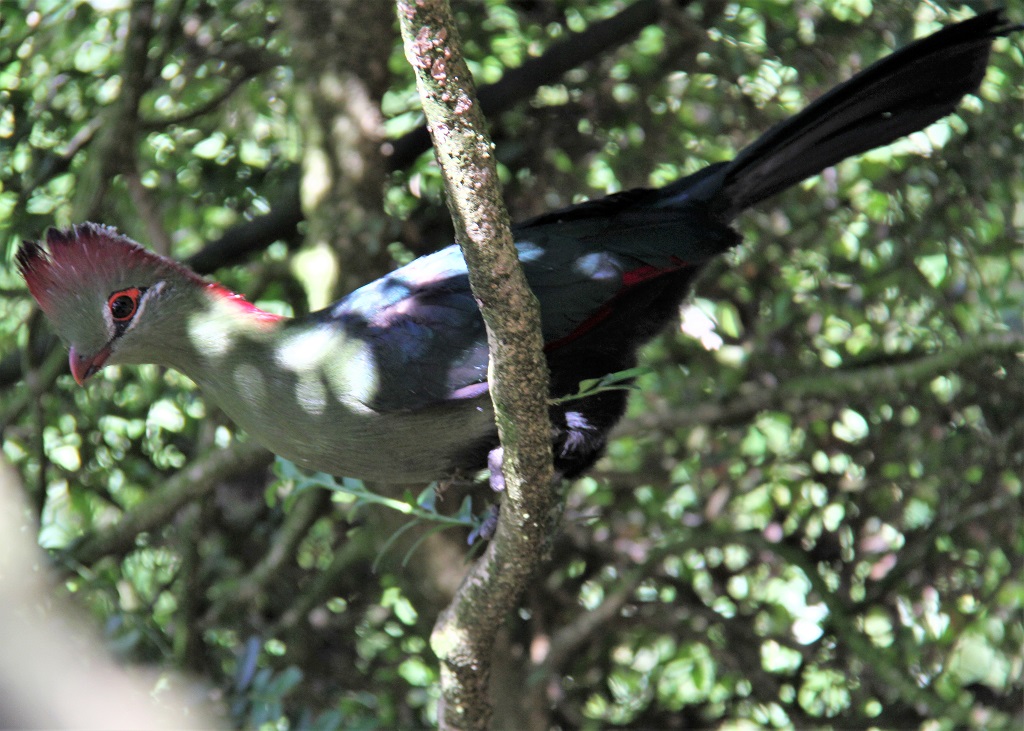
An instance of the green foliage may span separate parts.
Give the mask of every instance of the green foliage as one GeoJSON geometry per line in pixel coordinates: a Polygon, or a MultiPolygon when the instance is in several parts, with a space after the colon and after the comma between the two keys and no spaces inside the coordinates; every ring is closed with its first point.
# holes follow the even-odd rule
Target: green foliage
{"type": "MultiPolygon", "coordinates": [[[[511,727],[541,718],[549,727],[791,727],[1008,728],[1019,722],[1024,671],[1023,362],[1024,229],[1024,56],[1018,39],[997,41],[986,83],[954,115],[906,141],[848,161],[738,220],[746,244],[708,272],[676,329],[647,348],[643,371],[615,374],[584,389],[622,388],[636,378],[628,416],[596,471],[566,487],[564,519],[547,567],[509,621],[496,716],[511,727]]],[[[19,469],[40,528],[39,538],[62,571],[62,589],[87,609],[119,656],[202,677],[211,697],[239,727],[332,729],[427,726],[436,720],[438,670],[428,644],[430,629],[472,557],[464,543],[490,490],[461,483],[399,491],[255,464],[182,501],[172,519],[149,520],[154,491],[216,450],[236,450],[244,437],[180,375],[153,367],[106,369],[84,390],[74,385],[12,266],[0,268],[0,420],[4,457],[19,469]]],[[[322,16],[323,61],[343,58],[354,79],[301,66],[296,3],[158,0],[141,54],[126,39],[145,2],[0,2],[0,248],[9,262],[17,243],[55,225],[95,218],[182,259],[288,201],[302,164],[336,186],[384,164],[373,144],[327,164],[310,153],[314,143],[350,127],[371,128],[375,108],[392,141],[420,123],[413,81],[390,22],[366,29],[357,47],[334,44],[347,16],[322,16]]],[[[741,4],[697,4],[550,83],[492,122],[511,209],[520,218],[615,189],[661,184],[731,156],[758,133],[892,47],[967,14],[948,4],[757,0],[741,4]],[[686,34],[692,23],[707,29],[708,41],[695,49],[686,34]]],[[[328,216],[336,238],[299,251],[302,229],[217,270],[216,278],[275,312],[304,312],[330,288],[317,274],[372,275],[389,253],[403,259],[447,242],[442,183],[429,155],[422,155],[354,211],[325,196],[308,214],[328,216]]],[[[621,6],[611,2],[489,2],[457,7],[473,71],[488,83],[621,6]]]]}
{"type": "MultiPolygon", "coordinates": [[[[326,473],[305,474],[289,461],[278,458],[275,471],[282,481],[269,484],[267,491],[268,504],[274,505],[277,492],[284,490],[288,495],[285,507],[304,491],[314,487],[334,491],[336,501],[342,504],[349,503],[356,510],[370,506],[382,506],[413,518],[396,531],[385,543],[379,558],[383,558],[384,552],[408,530],[431,523],[437,524],[422,536],[405,555],[401,563],[404,568],[407,564],[412,552],[421,541],[433,533],[446,528],[462,528],[470,530],[470,544],[480,532],[489,513],[474,515],[471,495],[465,495],[456,514],[447,515],[437,511],[439,485],[435,482],[430,484],[415,497],[407,490],[402,500],[388,497],[368,489],[362,481],[351,478],[343,478],[340,482],[326,473]]],[[[372,568],[377,569],[377,561],[372,568]]]]}
{"type": "Polygon", "coordinates": [[[634,390],[638,388],[634,380],[650,371],[644,367],[637,367],[605,375],[601,378],[587,379],[580,382],[577,392],[550,400],[552,404],[558,404],[589,397],[605,392],[617,390],[634,390]]]}

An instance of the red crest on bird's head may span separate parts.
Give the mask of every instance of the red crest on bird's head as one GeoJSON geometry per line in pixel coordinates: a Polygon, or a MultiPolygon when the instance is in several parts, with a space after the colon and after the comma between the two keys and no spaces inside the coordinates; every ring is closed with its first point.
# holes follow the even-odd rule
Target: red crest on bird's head
{"type": "Polygon", "coordinates": [[[17,254],[17,265],[32,295],[46,314],[52,317],[64,304],[77,300],[82,291],[96,285],[109,285],[111,291],[124,284],[137,284],[134,273],[138,271],[176,273],[189,279],[201,281],[199,277],[185,267],[149,251],[111,227],[92,223],[83,223],[64,230],[48,229],[46,236],[46,249],[38,242],[24,241],[17,254]]]}

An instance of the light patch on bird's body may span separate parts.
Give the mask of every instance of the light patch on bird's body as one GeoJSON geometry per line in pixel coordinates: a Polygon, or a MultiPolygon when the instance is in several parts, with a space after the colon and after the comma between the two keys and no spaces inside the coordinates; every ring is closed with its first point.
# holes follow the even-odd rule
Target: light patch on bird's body
{"type": "Polygon", "coordinates": [[[209,359],[219,359],[227,355],[234,346],[234,338],[237,328],[236,324],[219,312],[216,306],[211,307],[190,316],[187,325],[188,338],[193,348],[203,357],[209,359]]]}
{"type": "Polygon", "coordinates": [[[241,363],[234,369],[233,376],[236,387],[244,400],[254,407],[258,407],[265,403],[268,398],[266,379],[258,367],[250,363],[241,363]]]}
{"type": "Polygon", "coordinates": [[[300,374],[323,366],[325,358],[341,346],[344,336],[326,327],[316,327],[316,328],[297,331],[284,337],[276,349],[275,360],[281,368],[300,374]]]}
{"type": "Polygon", "coordinates": [[[340,403],[356,411],[368,411],[379,384],[373,354],[368,343],[328,327],[319,327],[301,331],[287,336],[275,351],[275,362],[282,368],[297,375],[296,395],[307,411],[322,408],[319,401],[326,398],[325,384],[329,385],[331,395],[340,403]]]}
{"type": "Polygon", "coordinates": [[[621,267],[614,257],[608,256],[606,252],[592,252],[579,257],[573,264],[573,269],[580,275],[594,281],[618,282],[622,276],[622,271],[621,267]]]}
{"type": "Polygon", "coordinates": [[[327,389],[321,379],[320,374],[314,371],[304,371],[299,373],[295,388],[295,400],[304,411],[313,416],[321,416],[327,407],[328,397],[327,389]]]}
{"type": "Polygon", "coordinates": [[[264,340],[272,335],[284,318],[278,315],[261,310],[220,285],[213,284],[203,287],[207,297],[202,308],[188,318],[186,330],[189,341],[195,350],[205,358],[218,360],[228,355],[238,344],[239,339],[264,340]]]}
{"type": "Polygon", "coordinates": [[[338,401],[355,410],[368,410],[379,389],[379,381],[377,367],[372,351],[367,343],[355,340],[345,344],[342,357],[330,363],[325,372],[333,394],[338,401]]]}

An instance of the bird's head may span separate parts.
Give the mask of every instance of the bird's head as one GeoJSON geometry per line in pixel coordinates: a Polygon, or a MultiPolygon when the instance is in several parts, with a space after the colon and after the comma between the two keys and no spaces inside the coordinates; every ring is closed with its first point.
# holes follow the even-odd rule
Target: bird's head
{"type": "Polygon", "coordinates": [[[35,242],[24,242],[17,254],[18,267],[31,293],[59,335],[69,346],[71,372],[79,384],[108,363],[160,362],[153,356],[169,343],[161,342],[176,317],[175,303],[190,290],[201,289],[207,285],[199,276],[177,263],[148,251],[110,227],[94,224],[81,224],[65,230],[49,229],[44,246],[35,242]]]}

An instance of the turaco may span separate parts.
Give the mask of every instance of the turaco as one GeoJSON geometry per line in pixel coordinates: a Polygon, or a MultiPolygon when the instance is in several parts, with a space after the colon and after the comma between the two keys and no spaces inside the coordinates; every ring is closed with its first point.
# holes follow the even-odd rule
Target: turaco
{"type": "MultiPolygon", "coordinates": [[[[18,265],[35,299],[70,350],[70,370],[80,384],[107,364],[155,363],[181,370],[260,444],[308,469],[390,483],[415,483],[490,466],[496,487],[501,457],[487,387],[488,356],[483,323],[468,285],[465,261],[455,245],[418,259],[357,290],[321,311],[292,320],[263,312],[220,285],[202,279],[182,265],[151,253],[106,225],[84,224],[48,232],[45,246],[27,241],[17,253],[18,265]]],[[[527,280],[540,301],[553,398],[576,392],[581,381],[634,367],[638,349],[672,320],[696,276],[707,263],[740,241],[729,224],[740,212],[838,162],[919,130],[952,111],[963,95],[976,91],[985,73],[992,40],[1013,30],[996,10],[947,27],[891,54],[820,97],[803,111],[772,128],[727,163],[719,163],[658,189],[635,189],[542,215],[513,228],[527,280]]],[[[580,474],[602,453],[610,428],[623,416],[627,395],[622,391],[607,391],[552,407],[555,467],[566,478],[580,474]]]]}

